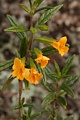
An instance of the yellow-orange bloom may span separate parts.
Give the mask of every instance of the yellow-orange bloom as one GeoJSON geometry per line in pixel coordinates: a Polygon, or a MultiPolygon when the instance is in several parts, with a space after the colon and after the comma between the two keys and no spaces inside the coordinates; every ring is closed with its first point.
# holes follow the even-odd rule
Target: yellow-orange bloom
{"type": "Polygon", "coordinates": [[[52,46],[57,49],[60,55],[62,56],[66,53],[67,53],[69,49],[67,45],[66,47],[65,45],[67,41],[67,37],[65,36],[66,37],[62,37],[58,42],[54,41],[51,43],[52,46]]]}
{"type": "Polygon", "coordinates": [[[25,70],[25,66],[24,61],[23,63],[20,59],[16,58],[14,60],[14,64],[12,68],[14,71],[12,72],[12,76],[18,78],[16,79],[23,80],[24,79],[23,74],[25,70]]]}
{"type": "Polygon", "coordinates": [[[31,83],[36,84],[37,84],[42,77],[42,74],[40,73],[38,73],[38,70],[37,72],[35,68],[30,68],[32,69],[25,69],[25,71],[23,75],[24,75],[25,79],[31,83]],[[27,73],[28,73],[28,74],[27,75],[27,73]]]}
{"type": "Polygon", "coordinates": [[[38,54],[37,58],[35,60],[36,62],[41,64],[41,68],[45,68],[48,63],[49,59],[50,60],[48,57],[41,55],[43,54],[38,54]]]}

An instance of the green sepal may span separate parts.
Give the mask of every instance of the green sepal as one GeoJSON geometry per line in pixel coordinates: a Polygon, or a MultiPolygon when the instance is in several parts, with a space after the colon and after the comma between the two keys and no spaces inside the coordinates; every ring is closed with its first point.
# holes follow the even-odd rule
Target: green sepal
{"type": "Polygon", "coordinates": [[[30,89],[30,86],[28,81],[24,79],[23,81],[25,86],[25,89],[28,90],[30,89]]]}
{"type": "Polygon", "coordinates": [[[15,26],[8,28],[3,31],[12,32],[23,32],[27,31],[27,28],[24,26],[15,26]]]}
{"type": "Polygon", "coordinates": [[[73,98],[75,98],[74,95],[73,91],[72,91],[68,85],[64,84],[63,83],[60,87],[60,89],[62,89],[63,90],[73,98]]]}
{"type": "MultiPolygon", "coordinates": [[[[12,26],[20,26],[20,25],[15,18],[9,15],[7,15],[8,20],[12,26]]],[[[18,37],[22,40],[24,37],[25,34],[26,36],[25,32],[18,32],[16,33],[18,37]]]]}
{"type": "Polygon", "coordinates": [[[9,60],[8,60],[0,63],[0,72],[12,66],[13,64],[13,59],[9,60]]]}
{"type": "Polygon", "coordinates": [[[36,38],[38,37],[34,38],[35,41],[38,41],[45,44],[51,44],[52,43],[54,39],[51,38],[41,37],[36,38]]]}
{"type": "Polygon", "coordinates": [[[50,28],[46,25],[38,25],[38,28],[42,31],[48,31],[49,29],[50,28]]]}
{"type": "Polygon", "coordinates": [[[53,100],[54,102],[55,92],[50,92],[43,100],[42,104],[44,105],[45,104],[50,104],[53,100]]]}
{"type": "Polygon", "coordinates": [[[64,77],[68,72],[71,66],[74,56],[75,55],[71,56],[69,59],[68,58],[61,72],[62,76],[64,77]]]}
{"type": "Polygon", "coordinates": [[[37,48],[34,48],[34,51],[36,55],[41,54],[42,54],[41,50],[37,48]]]}
{"type": "Polygon", "coordinates": [[[21,58],[25,56],[27,51],[27,49],[29,42],[27,36],[24,36],[24,37],[21,42],[20,50],[20,54],[21,58]]]}
{"type": "Polygon", "coordinates": [[[54,66],[56,70],[59,77],[61,77],[60,67],[59,66],[55,60],[54,61],[54,66]]]}
{"type": "Polygon", "coordinates": [[[33,27],[31,27],[30,30],[32,34],[36,34],[37,33],[37,29],[33,27]]]}
{"type": "Polygon", "coordinates": [[[20,5],[26,12],[30,13],[30,10],[26,7],[28,6],[23,5],[25,4],[20,4],[20,5]]]}
{"type": "Polygon", "coordinates": [[[11,75],[3,86],[2,89],[2,91],[3,93],[6,89],[14,79],[11,75]]]}
{"type": "Polygon", "coordinates": [[[48,46],[41,49],[41,50],[43,54],[43,55],[47,56],[52,54],[56,52],[57,52],[57,50],[51,46],[48,46]]]}
{"type": "Polygon", "coordinates": [[[63,81],[63,84],[65,84],[69,86],[73,84],[77,79],[78,81],[79,76],[77,75],[73,76],[71,76],[67,78],[63,81]]]}
{"type": "Polygon", "coordinates": [[[64,97],[60,96],[58,96],[57,99],[59,104],[65,109],[66,109],[67,103],[66,99],[64,97]]]}
{"type": "Polygon", "coordinates": [[[39,27],[37,26],[40,25],[45,24],[57,11],[64,5],[60,4],[62,5],[59,5],[55,7],[52,8],[54,9],[50,9],[48,10],[44,13],[42,15],[38,20],[35,25],[35,27],[39,27]]]}

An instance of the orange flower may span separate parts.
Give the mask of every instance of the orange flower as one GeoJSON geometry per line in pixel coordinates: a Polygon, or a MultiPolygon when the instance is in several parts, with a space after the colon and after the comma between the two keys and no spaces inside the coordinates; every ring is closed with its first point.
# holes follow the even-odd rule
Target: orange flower
{"type": "Polygon", "coordinates": [[[32,69],[25,69],[24,76],[26,80],[30,82],[30,83],[37,84],[42,77],[42,74],[40,73],[38,73],[38,70],[37,72],[35,68],[30,68],[32,69]],[[28,73],[28,74],[27,75],[27,73],[28,73]]]}
{"type": "Polygon", "coordinates": [[[24,62],[23,62],[17,58],[14,59],[14,64],[12,68],[14,71],[12,72],[12,76],[15,77],[17,77],[17,79],[22,80],[24,79],[23,74],[25,70],[25,69],[24,65],[25,66],[24,62]]]}
{"type": "Polygon", "coordinates": [[[69,49],[67,45],[66,47],[65,45],[67,41],[67,37],[62,37],[58,42],[54,41],[51,43],[52,46],[58,50],[59,54],[61,54],[62,57],[65,53],[67,53],[69,49]]]}
{"type": "Polygon", "coordinates": [[[45,68],[48,63],[49,59],[50,60],[48,57],[41,55],[43,54],[38,54],[38,56],[35,60],[36,62],[41,64],[41,68],[45,68]]]}

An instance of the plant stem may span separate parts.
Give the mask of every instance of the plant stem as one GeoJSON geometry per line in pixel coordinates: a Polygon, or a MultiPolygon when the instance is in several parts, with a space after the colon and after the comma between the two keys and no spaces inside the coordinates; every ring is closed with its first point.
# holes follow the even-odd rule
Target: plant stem
{"type": "MultiPolygon", "coordinates": [[[[21,96],[23,88],[23,84],[21,80],[19,80],[19,106],[21,103],[21,96]]],[[[19,108],[18,114],[19,112],[19,119],[21,116],[21,109],[19,108]]]]}
{"type": "Polygon", "coordinates": [[[57,100],[57,96],[59,88],[58,82],[56,85],[56,89],[55,92],[56,90],[55,98],[53,102],[53,120],[57,120],[56,114],[57,102],[56,98],[57,100]]]}

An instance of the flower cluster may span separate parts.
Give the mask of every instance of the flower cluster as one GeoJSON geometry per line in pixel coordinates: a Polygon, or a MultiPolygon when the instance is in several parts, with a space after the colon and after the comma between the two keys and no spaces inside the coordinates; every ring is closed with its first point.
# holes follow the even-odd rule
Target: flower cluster
{"type": "Polygon", "coordinates": [[[63,37],[59,39],[61,40],[57,41],[59,42],[53,41],[51,44],[54,48],[58,50],[59,54],[62,56],[66,53],[67,53],[69,49],[67,45],[66,47],[65,45],[67,41],[67,37],[63,37]]]}
{"type": "MultiPolygon", "coordinates": [[[[27,68],[25,68],[25,66],[24,62],[17,58],[14,59],[14,64],[12,68],[13,69],[12,76],[15,77],[20,80],[24,80],[25,79],[29,82],[35,84],[37,84],[42,77],[43,75],[40,73],[33,67],[31,69],[27,68]]],[[[38,54],[38,58],[35,59],[36,62],[41,64],[41,68],[45,68],[48,63],[49,58],[45,56],[41,55],[43,54],[38,54]]]]}

